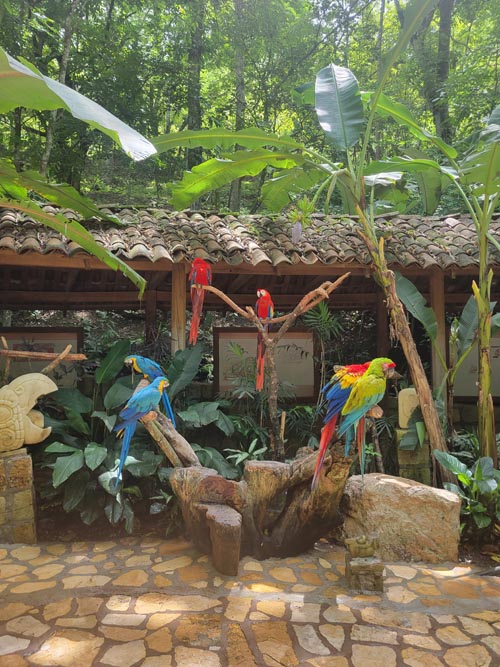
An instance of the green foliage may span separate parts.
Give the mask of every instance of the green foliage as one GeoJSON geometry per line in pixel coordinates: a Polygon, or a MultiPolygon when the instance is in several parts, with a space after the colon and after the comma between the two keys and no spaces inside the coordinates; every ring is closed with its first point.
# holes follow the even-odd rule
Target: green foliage
{"type": "Polygon", "coordinates": [[[221,402],[216,401],[210,402],[202,402],[191,405],[185,410],[177,412],[177,416],[182,420],[184,428],[189,429],[201,428],[213,424],[223,432],[227,436],[231,436],[234,432],[234,427],[231,421],[220,409],[221,402]]]}
{"type": "MultiPolygon", "coordinates": [[[[143,159],[155,153],[155,148],[148,140],[100,106],[74,90],[44,75],[23,58],[21,63],[0,47],[0,76],[1,80],[0,113],[5,113],[20,107],[38,110],[64,109],[77,118],[107,134],[134,159],[143,159]]],[[[33,171],[19,173],[8,160],[0,158],[0,204],[12,207],[29,214],[44,224],[66,236],[100,259],[114,270],[120,270],[138,286],[141,296],[145,287],[145,281],[124,262],[97,244],[89,232],[76,219],[70,222],[61,214],[49,215],[30,197],[33,191],[63,207],[70,205],[85,217],[100,213],[91,201],[85,199],[69,186],[48,185],[43,176],[33,171]]]]}
{"type": "Polygon", "coordinates": [[[202,465],[208,468],[212,468],[227,479],[237,479],[239,476],[239,472],[237,468],[226,460],[220,451],[212,447],[206,446],[200,446],[192,443],[193,450],[195,451],[202,465]]]}
{"type": "Polygon", "coordinates": [[[197,345],[177,351],[172,359],[166,369],[166,376],[169,381],[168,395],[171,401],[190,384],[198,372],[203,353],[203,347],[198,343],[197,345]]]}
{"type": "Polygon", "coordinates": [[[116,422],[117,414],[110,411],[117,410],[128,400],[134,389],[129,377],[115,380],[117,375],[123,368],[123,360],[130,348],[130,341],[117,341],[108,351],[96,373],[94,394],[92,400],[77,389],[60,389],[47,400],[46,409],[56,416],[47,418],[47,423],[52,426],[54,440],[43,449],[41,465],[52,469],[51,486],[42,489],[42,498],[59,499],[65,512],[78,512],[82,521],[89,525],[104,515],[113,526],[122,522],[127,532],[133,532],[135,519],[134,503],[137,499],[152,498],[154,494],[163,492],[161,486],[163,457],[147,448],[150,444],[138,448],[133,444],[140,439],[141,427],[139,427],[123,469],[138,481],[134,485],[115,488],[120,446],[112,430],[116,422]]]}
{"type": "Polygon", "coordinates": [[[441,465],[456,475],[459,484],[445,484],[445,488],[455,493],[461,498],[462,504],[461,512],[464,519],[463,529],[474,541],[484,541],[490,539],[493,534],[495,522],[500,521],[500,471],[493,466],[493,460],[489,457],[481,457],[475,461],[471,468],[454,456],[450,454],[435,450],[434,455],[441,465]]]}
{"type": "Polygon", "coordinates": [[[233,462],[241,474],[243,473],[245,463],[250,460],[262,460],[268,452],[268,446],[260,444],[258,438],[254,438],[249,445],[247,449],[241,450],[229,448],[224,449],[224,451],[228,460],[233,462]]]}

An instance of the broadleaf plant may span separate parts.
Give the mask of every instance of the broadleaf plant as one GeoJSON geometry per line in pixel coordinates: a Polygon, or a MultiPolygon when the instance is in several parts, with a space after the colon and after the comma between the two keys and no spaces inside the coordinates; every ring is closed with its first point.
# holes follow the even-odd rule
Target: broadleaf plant
{"type": "MultiPolygon", "coordinates": [[[[16,60],[0,47],[0,113],[6,113],[18,107],[23,107],[38,110],[48,110],[63,109],[90,126],[106,134],[134,160],[141,160],[154,154],[156,150],[150,141],[118,119],[99,105],[76,91],[44,75],[29,62],[16,60]]],[[[34,171],[18,173],[7,159],[0,158],[0,206],[17,210],[30,216],[75,242],[114,270],[119,270],[136,285],[141,297],[145,288],[145,280],[124,262],[98,244],[83,225],[60,214],[49,214],[29,196],[33,192],[62,207],[70,207],[86,218],[95,215],[116,223],[116,219],[102,214],[92,201],[83,197],[67,184],[49,184],[43,176],[34,171]]]]}

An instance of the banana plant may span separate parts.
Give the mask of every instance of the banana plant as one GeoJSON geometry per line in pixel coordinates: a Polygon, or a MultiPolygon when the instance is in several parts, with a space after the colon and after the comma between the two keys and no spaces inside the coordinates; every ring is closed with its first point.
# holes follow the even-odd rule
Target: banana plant
{"type": "MultiPolygon", "coordinates": [[[[465,360],[473,350],[477,350],[479,331],[478,307],[475,297],[471,295],[464,307],[460,316],[453,319],[450,328],[448,355],[448,363],[443,355],[437,343],[438,323],[433,309],[427,306],[425,299],[412,282],[400,274],[396,273],[396,286],[398,295],[410,314],[422,324],[436,353],[437,358],[443,369],[444,375],[441,385],[436,391],[436,399],[442,399],[446,393],[445,401],[447,417],[448,435],[452,435],[454,428],[453,421],[454,387],[457,373],[465,360]]],[[[500,330],[500,313],[493,314],[497,302],[491,302],[489,306],[491,317],[491,335],[500,330]]]]}
{"type": "MultiPolygon", "coordinates": [[[[0,113],[7,113],[18,107],[40,110],[64,109],[93,128],[97,129],[109,136],[134,160],[143,160],[157,151],[151,142],[96,103],[59,82],[44,75],[30,63],[23,59],[16,60],[0,47],[0,113]]],[[[114,270],[119,270],[137,286],[141,297],[145,288],[145,280],[123,261],[101,247],[83,225],[60,214],[48,214],[29,194],[34,192],[51,202],[63,207],[68,207],[80,213],[85,218],[96,216],[115,224],[120,221],[111,216],[104,216],[91,200],[81,196],[75,189],[66,184],[49,184],[42,175],[34,171],[18,173],[9,160],[2,158],[0,162],[0,205],[27,214],[75,242],[114,270]]]]}
{"type": "Polygon", "coordinates": [[[479,351],[478,398],[478,426],[481,456],[490,456],[497,466],[498,462],[495,438],[495,429],[493,403],[491,392],[491,334],[492,328],[491,287],[493,272],[489,265],[490,245],[500,252],[500,244],[490,231],[492,217],[500,199],[500,105],[492,113],[479,137],[472,141],[472,147],[462,156],[458,157],[456,151],[442,142],[434,144],[441,152],[447,164],[442,165],[436,161],[426,158],[415,159],[405,156],[373,163],[368,166],[367,172],[371,174],[383,173],[388,169],[397,169],[402,172],[430,173],[449,180],[452,185],[456,187],[471,217],[476,230],[479,255],[478,281],[472,281],[472,291],[476,303],[478,318],[478,347],[479,351]]]}

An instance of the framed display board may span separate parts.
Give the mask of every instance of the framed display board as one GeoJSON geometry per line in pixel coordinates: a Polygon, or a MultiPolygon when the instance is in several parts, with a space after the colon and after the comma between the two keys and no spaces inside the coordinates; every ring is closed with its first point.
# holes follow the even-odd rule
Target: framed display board
{"type": "MultiPolygon", "coordinates": [[[[478,352],[476,344],[468,356],[462,364],[455,377],[455,387],[454,392],[456,397],[472,397],[476,398],[478,394],[477,380],[478,376],[478,352]]],[[[491,392],[493,397],[500,398],[500,332],[491,337],[491,392]]]]}
{"type": "MultiPolygon", "coordinates": [[[[7,342],[8,347],[12,350],[57,353],[61,352],[71,343],[73,353],[81,352],[83,345],[83,329],[79,327],[13,327],[11,328],[0,328],[0,336],[4,337],[7,342]]],[[[74,363],[63,360],[49,376],[61,387],[71,387],[76,385],[77,375],[74,363]]],[[[9,374],[10,380],[21,375],[40,371],[51,362],[36,360],[23,360],[11,359],[9,374]]]]}
{"type": "MultiPolygon", "coordinates": [[[[276,354],[276,363],[280,382],[288,383],[293,391],[296,399],[311,400],[316,399],[319,389],[319,374],[315,364],[314,334],[310,331],[303,329],[293,329],[286,333],[279,343],[276,354]]],[[[257,339],[257,332],[255,328],[249,327],[215,327],[214,332],[214,387],[216,392],[229,391],[237,386],[238,375],[242,374],[242,364],[247,364],[249,369],[254,368],[254,361],[256,357],[257,339]],[[234,346],[238,348],[237,353],[234,346]]]]}

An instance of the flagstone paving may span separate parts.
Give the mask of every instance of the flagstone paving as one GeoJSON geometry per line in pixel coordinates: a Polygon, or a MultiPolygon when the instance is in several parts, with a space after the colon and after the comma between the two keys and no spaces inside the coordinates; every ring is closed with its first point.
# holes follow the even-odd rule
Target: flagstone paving
{"type": "Polygon", "coordinates": [[[246,557],[241,561],[238,578],[219,575],[208,558],[183,539],[128,538],[114,541],[24,545],[0,545],[0,667],[198,667],[498,667],[500,663],[500,577],[480,577],[470,566],[385,563],[384,594],[363,594],[348,590],[344,574],[345,550],[324,542],[300,557],[259,561],[246,557]]]}

